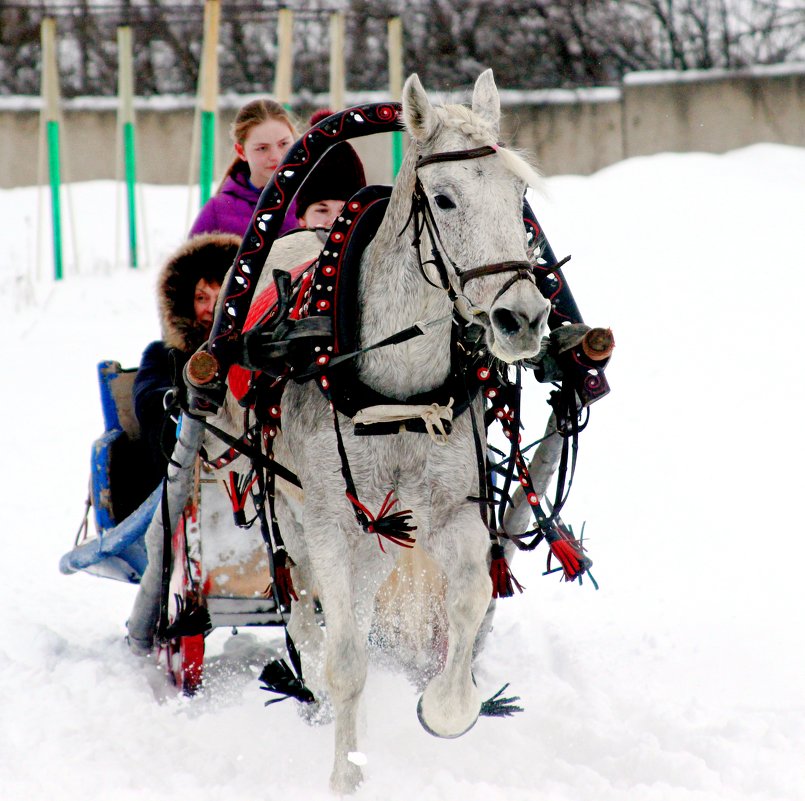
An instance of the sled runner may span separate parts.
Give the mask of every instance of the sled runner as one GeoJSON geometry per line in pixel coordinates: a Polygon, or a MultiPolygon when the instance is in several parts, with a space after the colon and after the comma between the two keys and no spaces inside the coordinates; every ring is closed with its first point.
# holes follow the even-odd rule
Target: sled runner
{"type": "MultiPolygon", "coordinates": [[[[170,538],[170,572],[166,604],[166,629],[159,649],[160,659],[179,688],[190,695],[201,685],[205,635],[215,627],[279,625],[283,622],[272,597],[265,592],[271,581],[265,546],[258,530],[235,527],[231,507],[198,453],[192,453],[187,467],[180,471],[189,489],[186,500],[175,499],[181,511],[170,538]]],[[[97,366],[105,431],[92,445],[90,484],[86,513],[73,548],[59,561],[62,574],[81,572],[138,584],[147,564],[145,536],[162,502],[163,484],[155,488],[145,485],[141,477],[150,473],[147,467],[149,457],[132,409],[131,392],[137,369],[123,369],[117,361],[103,361],[97,366]],[[93,510],[94,534],[89,529],[89,509],[93,510]]]]}

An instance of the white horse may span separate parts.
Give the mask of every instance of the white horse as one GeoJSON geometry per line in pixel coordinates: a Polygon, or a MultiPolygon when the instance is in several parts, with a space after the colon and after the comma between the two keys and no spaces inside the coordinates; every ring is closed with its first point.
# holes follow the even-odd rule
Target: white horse
{"type": "MultiPolygon", "coordinates": [[[[490,70],[478,77],[471,106],[432,106],[416,74],[406,80],[402,111],[411,142],[379,230],[361,259],[359,294],[361,347],[375,343],[419,321],[446,320],[410,341],[366,353],[358,361],[359,379],[376,391],[399,401],[441,386],[451,373],[451,301],[432,265],[425,264],[423,276],[408,219],[417,177],[431,209],[438,237],[423,231],[420,249],[425,262],[434,247],[443,255],[447,279],[461,314],[485,325],[486,348],[497,358],[509,363],[536,355],[547,324],[549,305],[522,267],[528,260],[521,207],[526,184],[539,178],[521,159],[498,145],[501,102],[490,70]]],[[[349,753],[357,750],[356,712],[367,674],[367,640],[376,594],[394,566],[396,545],[379,548],[377,538],[359,526],[346,492],[331,410],[316,381],[290,382],[283,393],[283,428],[275,444],[276,459],[299,475],[305,494],[278,479],[277,513],[294,569],[295,587],[312,589],[293,604],[289,630],[300,650],[307,682],[316,696],[329,698],[335,718],[335,758],[330,784],[335,792],[353,792],[362,779],[361,769],[349,760],[349,753]],[[326,634],[315,622],[312,587],[322,602],[326,624],[326,634]]],[[[369,510],[379,510],[390,491],[413,516],[417,541],[446,577],[445,604],[449,642],[443,670],[429,681],[419,701],[418,713],[423,726],[434,735],[451,738],[465,733],[477,720],[482,702],[471,674],[472,645],[490,602],[489,536],[473,497],[479,495],[476,450],[471,414],[482,428],[483,399],[478,392],[470,408],[455,417],[446,443],[424,432],[355,437],[351,418],[338,415],[347,458],[361,503],[369,510]]],[[[295,267],[301,255],[279,241],[267,266],[295,267]]],[[[307,245],[316,250],[315,238],[307,234],[307,245]]]]}

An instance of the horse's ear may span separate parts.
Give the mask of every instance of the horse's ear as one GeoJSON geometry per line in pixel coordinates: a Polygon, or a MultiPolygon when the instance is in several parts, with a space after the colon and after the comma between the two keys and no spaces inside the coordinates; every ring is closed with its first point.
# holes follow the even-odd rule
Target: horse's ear
{"type": "Polygon", "coordinates": [[[472,111],[492,126],[496,134],[499,134],[500,110],[500,98],[491,69],[486,69],[479,77],[476,82],[473,93],[472,106],[472,111]]]}
{"type": "Polygon", "coordinates": [[[435,117],[433,108],[422,86],[417,74],[411,74],[404,84],[402,96],[404,120],[409,134],[415,139],[420,141],[428,138],[433,131],[435,123],[435,117]]]}

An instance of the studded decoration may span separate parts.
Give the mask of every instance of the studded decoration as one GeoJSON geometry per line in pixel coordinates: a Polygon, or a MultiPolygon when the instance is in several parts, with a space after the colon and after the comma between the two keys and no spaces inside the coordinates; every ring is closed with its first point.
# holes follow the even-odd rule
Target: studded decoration
{"type": "Polygon", "coordinates": [[[327,117],[304,134],[291,148],[263,191],[230,273],[222,290],[222,302],[215,317],[209,341],[209,351],[217,359],[222,376],[234,362],[245,319],[253,297],[256,284],[292,199],[318,159],[335,143],[367,135],[402,130],[401,107],[399,103],[380,103],[354,107],[327,117]]]}

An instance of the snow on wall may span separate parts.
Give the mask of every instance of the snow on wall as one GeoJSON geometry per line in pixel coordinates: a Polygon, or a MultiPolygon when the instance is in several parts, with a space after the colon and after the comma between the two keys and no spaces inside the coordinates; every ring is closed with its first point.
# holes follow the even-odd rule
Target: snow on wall
{"type": "MultiPolygon", "coordinates": [[[[628,75],[622,86],[569,90],[501,90],[501,103],[504,109],[503,136],[510,143],[532,154],[545,174],[590,174],[628,157],[663,152],[698,151],[720,153],[762,141],[805,147],[805,79],[805,64],[790,64],[737,71],[646,72],[628,75]],[[779,80],[790,75],[795,80],[779,80]]],[[[138,178],[145,182],[176,184],[188,181],[195,97],[173,95],[135,99],[138,116],[138,178]]],[[[70,180],[116,179],[115,124],[116,98],[82,97],[64,101],[66,163],[70,164],[70,180]],[[78,137],[82,140],[82,148],[70,146],[78,137]]],[[[30,186],[37,183],[37,116],[42,103],[38,97],[4,97],[0,99],[0,187],[30,186]]],[[[370,137],[359,142],[359,152],[372,182],[386,183],[391,179],[390,146],[381,137],[370,137]]],[[[228,125],[239,105],[259,95],[225,95],[221,96],[217,143],[221,167],[231,158],[228,125]]],[[[328,96],[298,92],[293,105],[303,120],[311,109],[328,105],[328,96]]],[[[387,91],[347,94],[347,104],[388,101],[387,91]]],[[[467,90],[433,94],[439,102],[467,102],[472,94],[467,90]]]]}
{"type": "Polygon", "coordinates": [[[760,79],[774,77],[805,76],[805,63],[790,63],[764,66],[759,65],[739,70],[725,70],[721,69],[703,70],[698,69],[682,71],[665,70],[647,71],[628,73],[623,77],[623,85],[628,86],[651,84],[686,83],[694,83],[730,79],[760,79]]]}

